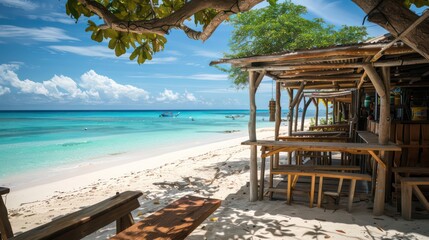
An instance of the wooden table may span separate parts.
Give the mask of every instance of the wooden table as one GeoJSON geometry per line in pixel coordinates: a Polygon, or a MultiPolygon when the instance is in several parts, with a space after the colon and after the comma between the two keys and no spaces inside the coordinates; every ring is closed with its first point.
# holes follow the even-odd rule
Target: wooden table
{"type": "Polygon", "coordinates": [[[348,135],[346,132],[342,131],[332,131],[328,132],[316,131],[301,131],[299,132],[294,132],[290,135],[295,136],[330,136],[343,135],[347,134],[348,135]]]}
{"type": "MultiPolygon", "coordinates": [[[[324,152],[328,151],[337,152],[347,152],[353,154],[370,154],[382,167],[386,168],[386,163],[374,152],[381,151],[401,151],[401,148],[393,144],[388,144],[384,145],[376,143],[371,144],[363,143],[348,143],[326,142],[294,142],[282,141],[262,140],[257,141],[246,141],[241,143],[242,145],[257,146],[261,146],[262,153],[261,158],[261,176],[264,176],[265,168],[265,158],[281,152],[306,151],[317,151],[324,152]],[[268,152],[267,149],[271,149],[268,152]]],[[[375,185],[378,188],[384,188],[384,186],[375,185]]]]}
{"type": "Polygon", "coordinates": [[[335,124],[331,125],[326,125],[310,126],[309,129],[311,131],[319,130],[324,131],[349,131],[350,125],[348,124],[335,124]]]}

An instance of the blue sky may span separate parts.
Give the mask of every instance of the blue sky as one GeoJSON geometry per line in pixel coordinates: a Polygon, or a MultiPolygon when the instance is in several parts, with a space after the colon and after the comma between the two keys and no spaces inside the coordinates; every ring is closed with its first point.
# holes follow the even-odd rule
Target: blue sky
{"type": "MultiPolygon", "coordinates": [[[[129,60],[126,56],[118,57],[108,48],[106,42],[98,43],[90,40],[90,34],[84,31],[88,23],[83,19],[76,23],[66,15],[64,10],[65,0],[0,0],[0,110],[98,109],[248,109],[248,89],[237,90],[227,78],[226,74],[208,65],[211,60],[221,58],[224,52],[228,52],[228,42],[232,28],[227,24],[222,24],[208,41],[202,42],[189,39],[180,31],[171,31],[164,51],[155,55],[153,60],[142,65],[129,60]]],[[[339,25],[361,25],[365,13],[350,1],[306,0],[295,1],[308,8],[309,13],[306,17],[310,18],[319,17],[332,24],[339,25]]],[[[266,109],[271,96],[271,80],[267,78],[261,84],[257,97],[258,108],[266,109]]],[[[383,29],[371,23],[365,23],[371,36],[375,36],[385,33],[383,29]]],[[[267,3],[262,3],[256,7],[263,7],[267,3]]]]}

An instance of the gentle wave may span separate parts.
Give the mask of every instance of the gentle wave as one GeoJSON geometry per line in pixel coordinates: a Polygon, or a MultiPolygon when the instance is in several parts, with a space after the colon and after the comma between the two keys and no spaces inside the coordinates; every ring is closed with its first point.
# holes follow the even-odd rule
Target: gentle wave
{"type": "Polygon", "coordinates": [[[76,146],[80,145],[87,144],[91,143],[91,141],[85,141],[81,142],[69,142],[61,144],[58,144],[64,147],[69,147],[76,146]]]}

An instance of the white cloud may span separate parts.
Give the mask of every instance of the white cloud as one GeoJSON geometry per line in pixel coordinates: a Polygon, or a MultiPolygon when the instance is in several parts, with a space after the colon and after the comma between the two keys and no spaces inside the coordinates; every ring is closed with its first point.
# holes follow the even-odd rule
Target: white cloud
{"type": "Polygon", "coordinates": [[[185,55],[180,52],[176,50],[165,50],[164,53],[170,55],[178,56],[182,56],[185,55]]]}
{"type": "Polygon", "coordinates": [[[237,93],[245,91],[247,92],[249,90],[245,89],[229,88],[212,88],[214,89],[210,89],[200,90],[196,92],[203,93],[209,93],[220,94],[237,93]]]}
{"type": "Polygon", "coordinates": [[[189,93],[188,91],[185,91],[184,96],[186,100],[193,102],[197,101],[197,99],[194,95],[193,93],[189,93]]]}
{"type": "Polygon", "coordinates": [[[165,64],[177,61],[177,58],[175,57],[170,57],[158,58],[154,57],[152,60],[144,62],[146,63],[144,64],[165,64]]]}
{"type": "Polygon", "coordinates": [[[166,102],[174,101],[179,99],[180,94],[176,92],[176,93],[171,90],[167,89],[164,89],[164,92],[159,93],[159,95],[156,99],[157,101],[166,102]]]}
{"type": "Polygon", "coordinates": [[[204,102],[198,100],[193,93],[188,92],[187,90],[182,94],[179,93],[169,89],[164,89],[164,91],[159,93],[158,96],[157,98],[156,96],[156,101],[161,102],[169,103],[170,102],[199,102],[204,104],[204,102]]]}
{"type": "Polygon", "coordinates": [[[9,7],[17,8],[28,11],[38,8],[38,5],[28,0],[0,0],[0,4],[9,7]]]}
{"type": "Polygon", "coordinates": [[[79,39],[72,37],[67,35],[63,29],[53,27],[31,28],[20,27],[11,25],[0,25],[0,38],[16,38],[25,40],[30,39],[37,41],[46,42],[58,42],[64,40],[71,40],[78,41],[79,39]]]}
{"type": "Polygon", "coordinates": [[[57,13],[53,12],[55,13],[51,13],[48,15],[28,15],[26,16],[30,19],[37,20],[39,19],[43,21],[52,22],[57,22],[65,24],[75,24],[75,20],[74,20],[69,17],[64,13],[57,13]]]}
{"type": "Polygon", "coordinates": [[[141,99],[145,100],[149,99],[149,93],[143,89],[141,89],[131,85],[123,85],[119,84],[106,76],[101,75],[97,74],[94,70],[90,70],[81,76],[81,80],[80,87],[81,87],[92,93],[98,93],[104,96],[108,99],[113,99],[117,100],[123,98],[127,98],[133,101],[137,101],[141,99]]]}
{"type": "Polygon", "coordinates": [[[10,93],[10,88],[6,87],[4,87],[0,85],[0,96],[5,94],[10,93]]]}
{"type": "Polygon", "coordinates": [[[188,62],[189,63],[185,63],[185,65],[189,66],[200,67],[204,67],[202,65],[198,63],[188,62]]]}
{"type": "Polygon", "coordinates": [[[227,74],[203,74],[183,75],[162,74],[155,74],[151,75],[133,75],[128,77],[137,78],[158,79],[179,79],[198,80],[221,81],[225,81],[229,79],[227,74]]]}
{"type": "MultiPolygon", "coordinates": [[[[155,57],[151,60],[146,60],[144,64],[148,65],[155,64],[166,64],[178,61],[176,57],[161,57],[159,58],[155,57]]],[[[128,61],[125,63],[130,64],[136,64],[138,63],[134,60],[132,61],[128,61]]]]}
{"type": "Polygon", "coordinates": [[[117,58],[112,50],[110,49],[106,46],[76,46],[56,45],[51,45],[53,46],[48,46],[48,48],[56,51],[61,52],[71,53],[83,56],[93,57],[112,58],[117,58]]]}
{"type": "Polygon", "coordinates": [[[222,57],[222,53],[213,51],[203,50],[195,50],[194,53],[195,56],[207,57],[208,58],[213,58],[217,59],[222,57]]]}
{"type": "MultiPolygon", "coordinates": [[[[81,76],[81,80],[79,84],[71,78],[62,75],[58,76],[56,75],[49,80],[41,82],[37,82],[27,79],[21,80],[16,73],[20,66],[16,64],[0,64],[0,83],[3,85],[7,85],[16,89],[21,93],[26,94],[33,94],[37,96],[41,95],[51,99],[62,101],[80,100],[84,102],[95,102],[99,103],[112,102],[128,99],[134,101],[149,99],[149,93],[143,89],[141,89],[131,85],[123,85],[105,76],[99,75],[93,70],[88,71],[81,76]]],[[[0,88],[1,95],[10,92],[10,88],[5,87],[0,88]]]]}
{"type": "Polygon", "coordinates": [[[195,75],[191,75],[187,78],[197,80],[207,80],[220,81],[224,81],[228,80],[228,75],[226,74],[193,74],[195,75]]]}

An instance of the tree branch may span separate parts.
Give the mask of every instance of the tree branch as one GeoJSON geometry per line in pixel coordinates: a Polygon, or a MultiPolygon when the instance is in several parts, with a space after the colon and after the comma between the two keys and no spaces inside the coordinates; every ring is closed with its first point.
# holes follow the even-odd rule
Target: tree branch
{"type": "MultiPolygon", "coordinates": [[[[392,35],[396,37],[404,31],[420,17],[408,9],[404,6],[403,1],[397,0],[391,0],[387,1],[379,0],[352,0],[368,14],[368,20],[381,26],[392,34],[392,35]]],[[[429,20],[427,19],[411,30],[408,34],[402,38],[402,41],[424,57],[429,60],[429,20]]]]}
{"type": "Polygon", "coordinates": [[[173,28],[178,28],[183,30],[189,38],[196,39],[207,40],[221,23],[227,19],[231,15],[240,12],[246,11],[264,0],[239,0],[235,1],[227,0],[191,0],[184,4],[184,6],[166,17],[161,19],[156,19],[132,21],[127,21],[119,19],[104,6],[101,4],[93,0],[77,0],[91,11],[103,19],[106,25],[111,29],[122,32],[132,32],[141,34],[146,33],[154,33],[160,35],[168,34],[169,30],[173,28]],[[220,11],[205,28],[202,32],[194,31],[182,23],[188,19],[196,13],[205,9],[212,9],[220,11]]]}

